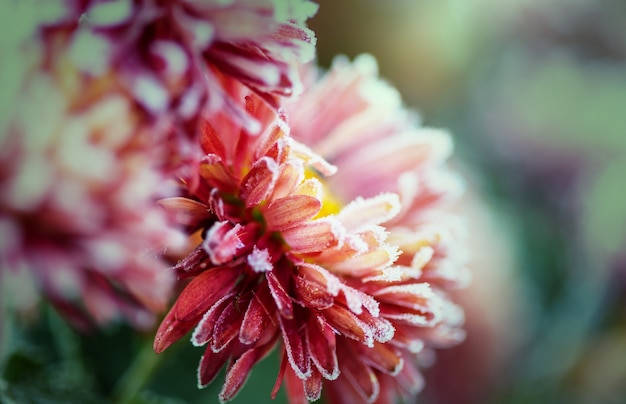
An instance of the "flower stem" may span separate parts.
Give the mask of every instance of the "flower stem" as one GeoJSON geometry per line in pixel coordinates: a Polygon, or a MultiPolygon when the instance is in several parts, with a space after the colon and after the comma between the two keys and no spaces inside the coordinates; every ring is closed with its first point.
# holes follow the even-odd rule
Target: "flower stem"
{"type": "Polygon", "coordinates": [[[147,339],[142,345],[137,355],[124,374],[121,376],[113,390],[112,396],[115,403],[120,404],[127,404],[132,403],[139,393],[149,380],[161,361],[162,355],[158,355],[153,351],[151,339],[147,339]]]}

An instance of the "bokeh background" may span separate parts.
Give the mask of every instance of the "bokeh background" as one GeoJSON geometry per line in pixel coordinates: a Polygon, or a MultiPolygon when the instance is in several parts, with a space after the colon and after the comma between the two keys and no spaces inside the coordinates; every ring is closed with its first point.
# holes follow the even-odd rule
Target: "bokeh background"
{"type": "MultiPolygon", "coordinates": [[[[626,3],[622,0],[321,0],[318,15],[309,24],[318,36],[318,62],[327,67],[337,53],[352,57],[365,52],[377,57],[381,76],[399,89],[409,107],[418,110],[426,126],[449,128],[456,142],[455,166],[468,182],[466,196],[453,208],[468,215],[473,285],[455,296],[466,308],[468,337],[463,345],[438,353],[436,362],[426,372],[427,387],[417,402],[429,404],[466,403],[626,403],[626,3]]],[[[33,304],[32,309],[4,322],[5,346],[1,347],[6,363],[0,389],[23,398],[17,402],[106,402],[111,395],[123,396],[123,390],[135,384],[132,367],[152,366],[151,335],[138,335],[120,324],[87,337],[77,337],[52,311],[33,304]]],[[[204,390],[196,390],[196,366],[202,352],[183,339],[166,354],[134,403],[216,403],[219,381],[204,390]]],[[[256,370],[235,403],[262,403],[268,397],[277,371],[274,358],[267,358],[256,370]]],[[[28,293],[3,290],[4,305],[28,299],[28,293]]],[[[282,391],[275,402],[285,402],[282,391]]]]}

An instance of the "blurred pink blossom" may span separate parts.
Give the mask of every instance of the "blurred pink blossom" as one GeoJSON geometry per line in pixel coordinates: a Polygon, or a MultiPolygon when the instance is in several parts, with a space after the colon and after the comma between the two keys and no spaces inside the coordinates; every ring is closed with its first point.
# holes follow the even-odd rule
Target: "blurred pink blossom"
{"type": "Polygon", "coordinates": [[[360,55],[352,64],[343,57],[336,58],[329,72],[320,78],[314,69],[307,70],[307,82],[302,96],[286,106],[292,137],[304,142],[338,168],[337,174],[327,180],[327,187],[339,205],[354,199],[369,198],[382,192],[393,192],[399,195],[400,208],[399,213],[381,223],[388,233],[387,242],[399,251],[397,259],[380,274],[360,272],[355,275],[353,266],[347,265],[344,274],[347,284],[375,298],[380,303],[380,315],[395,327],[395,336],[374,354],[397,366],[381,367],[370,360],[371,351],[349,353],[350,360],[340,361],[341,375],[337,382],[327,383],[328,398],[333,402],[395,402],[398,393],[408,399],[418,393],[423,383],[415,356],[424,349],[452,346],[463,340],[463,311],[449,300],[445,291],[465,286],[470,278],[465,266],[466,254],[462,243],[463,225],[445,209],[445,202],[459,195],[462,188],[461,180],[447,168],[446,159],[450,156],[452,145],[449,135],[442,130],[420,127],[416,116],[403,108],[398,92],[378,77],[376,61],[370,55],[360,55]]]}
{"type": "Polygon", "coordinates": [[[317,11],[317,5],[306,1],[259,0],[207,1],[182,0],[168,1],[158,0],[120,1],[76,0],[54,1],[64,9],[55,20],[41,26],[40,33],[48,52],[54,52],[58,41],[69,48],[78,69],[87,76],[99,75],[109,69],[115,71],[115,81],[153,118],[171,124],[177,138],[193,138],[196,133],[199,114],[224,109],[229,112],[229,116],[254,131],[259,125],[246,114],[237,101],[229,99],[227,88],[229,79],[235,79],[245,84],[273,106],[277,105],[276,97],[289,96],[301,87],[296,64],[310,61],[314,56],[315,36],[303,23],[317,11]]]}

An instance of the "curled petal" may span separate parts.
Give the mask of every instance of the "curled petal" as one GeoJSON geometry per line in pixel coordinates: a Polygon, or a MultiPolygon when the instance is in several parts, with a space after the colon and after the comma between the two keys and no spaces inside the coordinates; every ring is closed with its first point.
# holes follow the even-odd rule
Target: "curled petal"
{"type": "Polygon", "coordinates": [[[249,230],[238,224],[233,224],[227,221],[215,222],[211,228],[207,232],[204,241],[202,245],[209,255],[212,262],[216,265],[220,265],[229,263],[234,260],[237,255],[245,248],[251,248],[249,241],[252,237],[249,230]]]}
{"type": "Polygon", "coordinates": [[[174,272],[177,274],[179,278],[184,278],[197,275],[198,273],[211,268],[213,266],[208,255],[202,246],[198,246],[198,247],[177,263],[173,268],[174,272]]]}

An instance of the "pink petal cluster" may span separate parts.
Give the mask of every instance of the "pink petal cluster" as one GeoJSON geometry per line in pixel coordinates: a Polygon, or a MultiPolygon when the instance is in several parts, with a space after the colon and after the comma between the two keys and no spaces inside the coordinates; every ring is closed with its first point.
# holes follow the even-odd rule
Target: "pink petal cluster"
{"type": "MultiPolygon", "coordinates": [[[[171,228],[164,212],[153,202],[168,189],[152,158],[159,155],[150,152],[150,136],[128,99],[115,91],[100,94],[88,103],[81,103],[70,89],[64,89],[62,79],[77,79],[70,75],[60,78],[46,72],[38,72],[29,76],[21,88],[17,105],[29,107],[16,110],[0,143],[0,222],[2,267],[14,271],[27,270],[46,296],[79,327],[84,329],[93,322],[104,323],[115,319],[121,314],[138,327],[146,328],[152,325],[152,312],[164,310],[174,280],[164,261],[158,258],[164,248],[182,244],[182,235],[171,228]]],[[[83,91],[80,84],[75,90],[83,91]]]]}
{"type": "Polygon", "coordinates": [[[153,118],[171,124],[176,138],[195,137],[199,114],[223,109],[228,110],[232,118],[245,123],[247,128],[253,130],[257,125],[234,100],[229,99],[225,87],[230,79],[235,79],[247,85],[272,105],[277,105],[277,97],[291,94],[301,86],[296,64],[310,61],[314,57],[315,37],[302,23],[316,12],[318,6],[307,1],[287,2],[280,0],[237,0],[229,1],[207,0],[137,0],[104,1],[94,0],[54,0],[64,6],[64,12],[54,21],[41,27],[42,36],[52,52],[60,35],[80,61],[79,66],[85,73],[98,75],[109,68],[115,71],[115,80],[153,118]]]}
{"type": "Polygon", "coordinates": [[[420,127],[416,116],[402,108],[400,96],[395,89],[379,79],[375,60],[370,55],[361,55],[352,63],[342,57],[336,58],[329,72],[320,78],[316,69],[308,69],[308,87],[300,98],[287,106],[292,138],[303,141],[338,168],[338,173],[327,179],[327,187],[340,202],[387,192],[397,193],[402,207],[398,214],[382,224],[388,233],[387,243],[401,251],[395,262],[380,273],[361,273],[356,278],[351,268],[346,281],[349,285],[375,298],[380,304],[380,315],[394,326],[396,332],[385,348],[395,354],[386,356],[404,362],[396,374],[372,365],[367,355],[353,355],[351,361],[339,361],[349,367],[336,382],[326,383],[326,391],[331,402],[394,402],[399,391],[406,399],[418,393],[423,384],[416,363],[415,355],[424,349],[451,346],[463,340],[463,312],[446,297],[445,291],[465,286],[470,279],[465,264],[466,255],[462,243],[462,225],[445,209],[444,202],[461,194],[462,183],[446,166],[445,162],[451,152],[452,143],[447,133],[435,129],[420,127]],[[330,94],[338,103],[328,102],[330,94]],[[355,376],[353,368],[359,369],[355,376]]]}
{"type": "Polygon", "coordinates": [[[264,128],[259,134],[252,134],[240,125],[234,125],[225,114],[214,115],[204,123],[200,141],[204,154],[196,176],[183,179],[183,196],[160,201],[191,233],[200,231],[204,241],[175,267],[180,278],[192,278],[158,329],[154,347],[159,353],[193,329],[192,343],[206,347],[199,368],[199,386],[206,386],[226,364],[228,373],[219,398],[227,402],[241,389],[252,367],[274,347],[279,345],[283,359],[273,394],[284,380],[291,403],[318,400],[323,388],[330,402],[394,402],[398,394],[411,398],[421,389],[422,381],[414,356],[424,349],[452,345],[463,339],[463,313],[445,296],[445,289],[460,286],[467,280],[461,257],[457,255],[456,229],[436,215],[440,201],[457,192],[458,183],[443,167],[451,147],[446,133],[418,127],[401,105],[396,93],[378,80],[373,61],[363,56],[352,65],[339,60],[325,79],[311,85],[279,115],[243,86],[231,86],[231,93],[264,128]],[[383,89],[382,94],[368,94],[367,89],[383,89]]]}
{"type": "Polygon", "coordinates": [[[1,12],[20,14],[24,21],[18,34],[8,33],[0,72],[13,74],[11,85],[0,99],[11,103],[12,109],[0,115],[0,226],[2,270],[28,272],[45,296],[77,326],[84,330],[94,323],[105,323],[122,316],[138,327],[150,327],[154,312],[165,310],[175,279],[163,254],[183,244],[185,236],[173,227],[164,209],[155,201],[179,192],[171,178],[185,170],[194,171],[199,117],[220,110],[228,111],[228,119],[240,122],[253,131],[260,125],[243,108],[228,97],[233,81],[242,82],[276,109],[278,97],[289,95],[301,85],[295,65],[313,58],[314,35],[302,24],[318,7],[310,2],[253,1],[52,0],[44,4],[18,3],[2,6],[1,12]]]}

